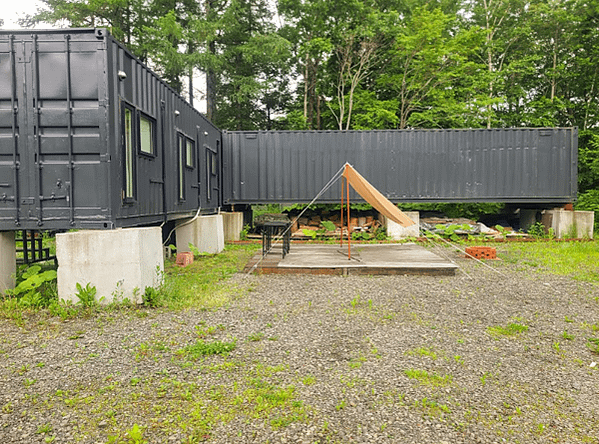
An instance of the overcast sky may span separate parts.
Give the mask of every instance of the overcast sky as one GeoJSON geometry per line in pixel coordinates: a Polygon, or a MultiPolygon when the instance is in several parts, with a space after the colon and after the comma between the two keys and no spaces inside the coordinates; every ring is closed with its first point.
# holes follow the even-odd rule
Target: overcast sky
{"type": "Polygon", "coordinates": [[[16,21],[20,18],[28,14],[33,14],[41,4],[38,0],[0,0],[1,5],[0,10],[0,16],[4,21],[3,29],[15,29],[19,27],[16,21]]]}

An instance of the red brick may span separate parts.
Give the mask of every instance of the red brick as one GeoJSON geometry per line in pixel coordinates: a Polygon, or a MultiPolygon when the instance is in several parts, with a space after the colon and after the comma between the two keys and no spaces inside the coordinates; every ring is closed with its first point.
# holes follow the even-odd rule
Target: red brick
{"type": "Polygon", "coordinates": [[[466,258],[471,258],[473,257],[477,259],[496,259],[496,249],[492,247],[467,247],[465,251],[466,251],[466,258]]]}
{"type": "Polygon", "coordinates": [[[193,263],[194,259],[193,253],[189,252],[180,252],[182,253],[177,253],[176,260],[176,265],[182,266],[186,266],[192,263],[193,263]]]}

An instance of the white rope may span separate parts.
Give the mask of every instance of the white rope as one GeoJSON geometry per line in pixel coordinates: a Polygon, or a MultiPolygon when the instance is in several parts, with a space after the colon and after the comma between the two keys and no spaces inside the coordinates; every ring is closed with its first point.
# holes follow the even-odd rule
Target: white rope
{"type": "MultiPolygon", "coordinates": [[[[466,256],[471,258],[493,271],[504,277],[508,278],[509,276],[501,272],[468,253],[464,250],[459,248],[454,244],[445,239],[438,234],[425,227],[421,227],[426,231],[432,234],[456,250],[461,252],[465,254],[466,256]]],[[[447,257],[445,257],[449,260],[455,265],[457,265],[454,261],[447,257]]],[[[463,271],[460,266],[461,271],[465,273],[470,279],[472,279],[464,270],[463,271]]]]}
{"type": "Polygon", "coordinates": [[[268,251],[265,252],[257,262],[246,274],[246,276],[254,272],[255,270],[270,252],[281,240],[285,235],[291,228],[308,209],[340,178],[347,164],[346,162],[340,169],[329,181],[312,200],[300,213],[283,232],[282,234],[275,236],[268,251]]]}

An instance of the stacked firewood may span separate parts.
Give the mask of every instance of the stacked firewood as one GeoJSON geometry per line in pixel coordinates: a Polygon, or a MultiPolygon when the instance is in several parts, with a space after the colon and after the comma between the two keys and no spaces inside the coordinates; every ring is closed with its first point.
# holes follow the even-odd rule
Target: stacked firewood
{"type": "MultiPolygon", "coordinates": [[[[325,231],[327,235],[340,234],[341,226],[341,215],[340,211],[334,212],[313,210],[309,210],[299,217],[291,212],[288,215],[290,220],[294,222],[291,230],[296,236],[300,236],[305,233],[305,230],[321,232],[325,231]]],[[[353,211],[350,215],[350,221],[353,232],[364,232],[373,233],[382,225],[378,218],[378,214],[374,210],[370,211],[353,211]]],[[[347,227],[347,213],[343,213],[343,224],[347,227]]]]}

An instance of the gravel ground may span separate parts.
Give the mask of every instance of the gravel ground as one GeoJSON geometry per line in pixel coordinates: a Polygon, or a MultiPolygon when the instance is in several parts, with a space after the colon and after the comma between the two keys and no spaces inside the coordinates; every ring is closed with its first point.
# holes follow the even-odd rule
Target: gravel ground
{"type": "Polygon", "coordinates": [[[587,345],[587,338],[599,336],[599,288],[524,265],[505,261],[490,262],[501,274],[454,254],[461,269],[455,277],[402,276],[236,276],[225,284],[246,287],[247,291],[219,310],[174,312],[141,309],[104,312],[82,320],[30,319],[24,328],[2,320],[0,330],[0,443],[210,442],[328,443],[496,443],[599,442],[599,363],[587,345]],[[212,355],[194,354],[193,344],[213,344],[212,355]],[[229,343],[236,346],[229,354],[221,353],[229,343]]]}

